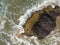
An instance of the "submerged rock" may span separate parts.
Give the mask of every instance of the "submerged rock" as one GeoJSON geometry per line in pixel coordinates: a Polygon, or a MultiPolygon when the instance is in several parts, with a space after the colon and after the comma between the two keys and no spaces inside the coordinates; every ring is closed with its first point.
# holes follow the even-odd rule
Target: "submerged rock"
{"type": "Polygon", "coordinates": [[[31,14],[33,15],[29,18],[24,26],[25,33],[23,33],[29,36],[34,35],[38,37],[39,38],[44,38],[50,34],[53,29],[54,31],[54,29],[56,26],[56,17],[59,16],[60,16],[60,7],[59,6],[55,6],[55,8],[52,8],[51,6],[47,6],[49,7],[42,9],[44,10],[41,10],[37,11],[31,14]]]}

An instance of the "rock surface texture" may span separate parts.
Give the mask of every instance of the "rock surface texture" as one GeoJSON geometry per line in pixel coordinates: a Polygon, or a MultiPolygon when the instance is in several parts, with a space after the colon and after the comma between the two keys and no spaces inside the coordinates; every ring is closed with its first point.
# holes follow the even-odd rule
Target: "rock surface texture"
{"type": "Polygon", "coordinates": [[[54,30],[56,26],[56,20],[57,16],[60,16],[60,7],[59,6],[55,6],[55,8],[52,8],[51,6],[47,6],[49,7],[42,9],[44,10],[41,10],[37,11],[31,14],[33,15],[29,18],[24,26],[25,33],[23,33],[29,36],[34,35],[38,37],[39,38],[44,38],[50,34],[52,30],[54,30]]]}

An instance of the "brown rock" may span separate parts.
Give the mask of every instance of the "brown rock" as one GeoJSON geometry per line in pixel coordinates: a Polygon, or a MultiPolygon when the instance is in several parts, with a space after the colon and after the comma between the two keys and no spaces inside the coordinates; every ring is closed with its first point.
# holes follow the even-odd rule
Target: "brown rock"
{"type": "Polygon", "coordinates": [[[50,34],[51,31],[54,30],[55,26],[56,28],[56,17],[59,16],[60,16],[60,7],[56,6],[54,7],[56,8],[52,8],[51,6],[47,6],[49,7],[43,9],[43,10],[36,11],[36,12],[32,14],[31,18],[29,18],[24,26],[25,32],[24,34],[28,35],[31,36],[29,35],[34,35],[38,37],[39,38],[43,38],[50,34]]]}

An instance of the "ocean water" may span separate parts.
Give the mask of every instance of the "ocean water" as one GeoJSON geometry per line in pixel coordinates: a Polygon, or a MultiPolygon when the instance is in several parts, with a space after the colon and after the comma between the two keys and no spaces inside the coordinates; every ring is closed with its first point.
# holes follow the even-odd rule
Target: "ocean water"
{"type": "Polygon", "coordinates": [[[26,22],[29,17],[31,17],[31,13],[32,13],[38,10],[41,10],[49,5],[51,5],[54,9],[55,4],[56,5],[60,6],[60,0],[0,0],[0,45],[60,45],[60,21],[59,23],[60,18],[56,18],[58,19],[57,24],[57,25],[54,31],[51,32],[51,34],[42,40],[38,40],[37,37],[33,36],[30,37],[21,35],[19,34],[24,33],[24,29],[23,26],[26,22]]]}

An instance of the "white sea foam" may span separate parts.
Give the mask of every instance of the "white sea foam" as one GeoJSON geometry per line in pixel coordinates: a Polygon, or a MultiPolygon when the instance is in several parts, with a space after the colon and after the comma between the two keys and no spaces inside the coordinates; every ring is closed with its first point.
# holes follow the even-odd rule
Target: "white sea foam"
{"type": "Polygon", "coordinates": [[[22,26],[24,25],[29,17],[31,17],[32,13],[36,11],[41,10],[44,8],[45,8],[50,5],[51,5],[53,9],[55,6],[56,5],[60,6],[60,1],[58,0],[51,0],[53,1],[49,0],[46,0],[44,1],[40,4],[35,5],[31,8],[26,11],[25,14],[18,19],[19,21],[19,25],[22,26]]]}
{"type": "Polygon", "coordinates": [[[57,5],[60,6],[60,1],[58,0],[51,0],[53,1],[49,0],[45,0],[43,3],[35,5],[30,9],[27,10],[24,15],[19,18],[20,23],[18,24],[23,26],[26,22],[29,17],[31,17],[31,14],[36,11],[41,10],[44,8],[45,8],[50,5],[54,8],[56,4],[57,5]]]}
{"type": "MultiPolygon", "coordinates": [[[[21,29],[22,28],[21,32],[20,32],[20,34],[23,33],[24,31],[22,32],[22,30],[25,30],[23,29],[23,25],[25,24],[28,18],[30,18],[33,12],[38,11],[38,10],[42,10],[43,8],[46,8],[48,6],[51,5],[53,9],[57,5],[60,6],[60,1],[59,0],[46,0],[42,2],[41,4],[37,4],[37,5],[35,5],[26,11],[25,14],[18,19],[19,20],[19,25],[16,26],[19,27],[21,29]],[[20,26],[20,27],[19,26],[20,26]]],[[[50,45],[53,45],[54,44],[57,45],[57,43],[55,43],[57,40],[56,40],[57,37],[55,37],[55,35],[52,35],[52,37],[48,37],[48,40],[49,40],[48,42],[46,42],[47,45],[49,43],[49,41],[52,41],[53,38],[53,41],[55,41],[54,43],[53,42],[50,42],[50,45]],[[50,39],[51,39],[51,40],[50,39]],[[53,43],[53,44],[52,44],[53,43]]],[[[24,39],[20,39],[21,38],[15,37],[15,39],[17,39],[18,40],[18,42],[24,42],[26,44],[28,43],[28,45],[31,45],[31,43],[27,41],[26,41],[24,39]]],[[[33,37],[34,41],[36,43],[36,45],[40,45],[40,43],[35,39],[35,37],[33,37]]],[[[31,40],[32,40],[32,37],[31,37],[31,40]]],[[[42,45],[44,45],[43,43],[42,45]]],[[[60,38],[59,39],[60,39],[60,38]]]]}
{"type": "Polygon", "coordinates": [[[4,29],[4,26],[6,21],[5,20],[1,22],[0,26],[0,30],[4,29]]]}
{"type": "Polygon", "coordinates": [[[7,6],[2,2],[0,2],[0,5],[2,5],[1,8],[3,10],[0,10],[1,11],[0,14],[0,30],[4,29],[4,27],[6,20],[4,20],[8,18],[6,16],[7,10],[7,6]]]}
{"type": "MultiPolygon", "coordinates": [[[[55,5],[57,5],[60,6],[60,1],[59,0],[45,0],[45,1],[43,1],[41,4],[37,4],[33,6],[25,12],[25,14],[18,19],[19,20],[19,24],[17,25],[13,22],[13,20],[9,20],[10,24],[13,27],[13,29],[14,30],[13,33],[9,34],[4,32],[0,32],[0,33],[6,34],[8,37],[10,37],[10,39],[12,41],[13,44],[20,43],[18,45],[20,45],[21,43],[24,43],[25,45],[35,45],[33,43],[32,44],[30,43],[32,39],[34,39],[34,43],[36,43],[36,45],[40,45],[40,43],[37,41],[37,37],[34,36],[30,37],[30,40],[28,40],[28,37],[25,37],[25,39],[22,38],[18,38],[18,36],[16,34],[18,34],[18,35],[22,33],[24,33],[24,28],[23,28],[23,25],[25,24],[28,18],[30,18],[32,15],[32,13],[39,10],[42,10],[43,8],[46,8],[48,6],[51,5],[54,9],[55,5]],[[27,39],[27,40],[26,40],[27,39]]],[[[55,35],[52,35],[52,37],[50,37],[48,40],[49,40],[48,42],[51,41],[51,44],[50,45],[52,45],[52,38],[55,41],[59,40],[60,38],[58,38],[56,39],[55,35]]],[[[5,20],[1,23],[1,25],[0,25],[0,29],[3,29],[4,28],[4,24],[6,21],[5,20]]],[[[8,45],[10,45],[8,41],[6,41],[8,45]]],[[[5,15],[6,15],[6,12],[5,12],[5,15]]],[[[44,44],[41,44],[41,45],[44,45],[44,44]]],[[[56,45],[56,43],[54,43],[56,45]]],[[[7,10],[7,8],[6,9],[7,10]]],[[[46,42],[46,43],[48,43],[46,42]]],[[[53,33],[54,33],[54,32],[53,33]]]]}

